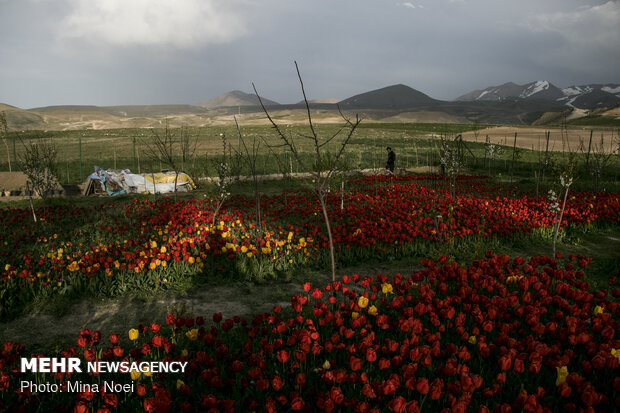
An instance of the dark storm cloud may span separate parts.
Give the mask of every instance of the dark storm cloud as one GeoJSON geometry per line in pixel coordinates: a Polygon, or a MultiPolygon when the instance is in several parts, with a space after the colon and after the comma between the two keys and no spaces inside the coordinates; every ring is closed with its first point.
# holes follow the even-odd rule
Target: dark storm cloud
{"type": "Polygon", "coordinates": [[[287,104],[302,99],[292,61],[297,59],[310,98],[342,98],[395,83],[404,83],[438,99],[452,99],[471,90],[510,81],[521,83],[545,79],[561,87],[591,82],[620,82],[617,72],[620,62],[620,3],[609,1],[559,0],[504,0],[414,0],[401,2],[377,0],[347,1],[253,0],[0,0],[0,54],[4,62],[0,67],[0,102],[26,107],[62,104],[132,104],[195,103],[234,89],[250,92],[253,81],[264,96],[287,104]]]}

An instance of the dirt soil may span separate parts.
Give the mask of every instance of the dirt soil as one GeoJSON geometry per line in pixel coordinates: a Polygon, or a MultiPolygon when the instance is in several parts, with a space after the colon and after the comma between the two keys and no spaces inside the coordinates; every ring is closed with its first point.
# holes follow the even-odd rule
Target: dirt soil
{"type": "Polygon", "coordinates": [[[26,187],[27,179],[26,175],[22,172],[0,172],[0,191],[19,190],[26,187]]]}
{"type": "MultiPolygon", "coordinates": [[[[484,143],[487,135],[492,143],[513,146],[515,133],[517,133],[517,139],[516,146],[520,148],[544,151],[546,147],[546,132],[550,130],[549,151],[578,151],[582,141],[587,151],[590,135],[590,129],[571,129],[563,131],[559,129],[540,128],[528,127],[501,126],[481,130],[474,132],[467,132],[462,134],[464,140],[475,142],[484,143]]],[[[608,150],[613,146],[614,138],[618,137],[617,132],[604,132],[604,138],[605,146],[608,150]]],[[[593,133],[593,145],[600,142],[601,136],[601,131],[593,133]]]]}

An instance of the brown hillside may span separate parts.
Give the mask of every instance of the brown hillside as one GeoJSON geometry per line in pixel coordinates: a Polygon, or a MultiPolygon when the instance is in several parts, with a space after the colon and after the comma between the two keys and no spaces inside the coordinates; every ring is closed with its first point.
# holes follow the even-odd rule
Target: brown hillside
{"type": "Polygon", "coordinates": [[[38,114],[29,112],[29,111],[5,104],[0,104],[0,112],[4,112],[6,118],[9,131],[15,131],[33,129],[46,129],[46,124],[42,116],[38,114]]]}
{"type": "MultiPolygon", "coordinates": [[[[259,100],[256,95],[247,93],[237,90],[235,90],[201,102],[198,106],[209,108],[229,107],[240,106],[259,106],[260,104],[259,100]]],[[[261,99],[265,105],[271,106],[280,104],[272,100],[261,97],[261,99]]]]}

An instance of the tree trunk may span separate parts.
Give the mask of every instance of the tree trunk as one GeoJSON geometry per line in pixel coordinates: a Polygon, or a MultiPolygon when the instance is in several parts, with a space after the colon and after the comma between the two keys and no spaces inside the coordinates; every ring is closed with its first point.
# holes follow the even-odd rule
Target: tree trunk
{"type": "Polygon", "coordinates": [[[175,168],[175,174],[174,191],[174,197],[176,203],[177,197],[177,185],[179,172],[175,168]]]}
{"type": "Polygon", "coordinates": [[[335,254],[331,229],[330,222],[325,201],[325,194],[319,191],[318,196],[322,210],[326,226],[328,237],[329,246],[331,263],[332,275],[332,282],[335,282],[336,276],[335,254]]]}
{"type": "Polygon", "coordinates": [[[36,224],[37,220],[37,217],[34,208],[32,200],[32,191],[31,191],[29,183],[27,181],[27,190],[29,198],[29,202],[31,209],[33,217],[33,220],[36,224]]]}
{"type": "Polygon", "coordinates": [[[554,234],[552,248],[553,255],[555,256],[556,250],[556,243],[558,234],[561,224],[562,220],[568,193],[569,191],[569,187],[567,187],[565,191],[565,193],[562,206],[557,224],[556,223],[554,234]]]}
{"type": "Polygon", "coordinates": [[[256,211],[257,215],[256,219],[257,225],[257,232],[256,239],[258,255],[259,270],[259,279],[262,274],[263,269],[262,260],[262,251],[260,245],[260,239],[262,236],[262,224],[260,194],[258,191],[258,182],[256,174],[254,168],[254,186],[256,201],[256,211]]]}

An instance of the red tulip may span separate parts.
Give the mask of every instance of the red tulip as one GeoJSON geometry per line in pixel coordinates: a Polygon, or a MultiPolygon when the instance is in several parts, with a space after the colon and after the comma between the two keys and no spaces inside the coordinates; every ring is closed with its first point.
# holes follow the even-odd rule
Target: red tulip
{"type": "Polygon", "coordinates": [[[277,353],[277,358],[280,363],[287,363],[290,357],[290,352],[283,350],[282,350],[277,353]]]}
{"type": "Polygon", "coordinates": [[[427,379],[425,378],[421,378],[417,380],[416,385],[416,390],[420,393],[424,395],[426,395],[429,391],[429,384],[427,379]]]}

